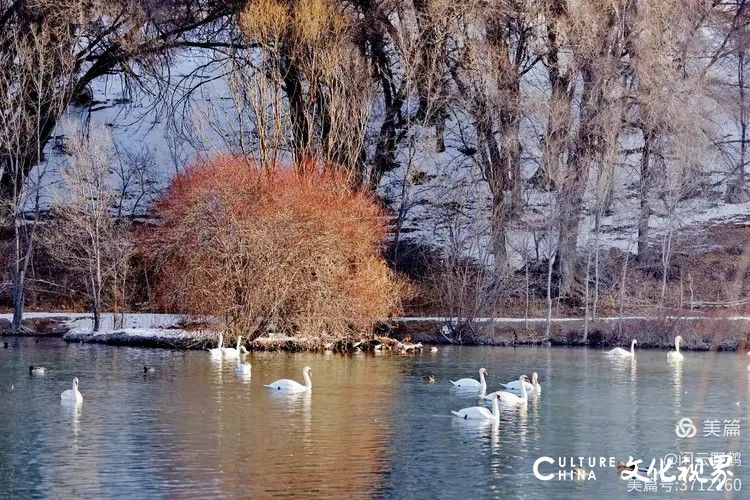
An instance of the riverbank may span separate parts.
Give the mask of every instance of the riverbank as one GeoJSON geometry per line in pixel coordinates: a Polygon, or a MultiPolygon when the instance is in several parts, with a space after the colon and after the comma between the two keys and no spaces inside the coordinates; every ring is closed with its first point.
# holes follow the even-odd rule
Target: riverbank
{"type": "Polygon", "coordinates": [[[587,321],[583,318],[553,318],[548,326],[547,318],[478,318],[473,320],[470,327],[460,327],[449,318],[432,317],[418,318],[403,318],[394,328],[393,335],[400,338],[408,337],[412,340],[427,343],[456,343],[461,342],[465,344],[502,346],[547,344],[557,345],[601,347],[627,346],[632,339],[638,339],[638,348],[668,349],[674,347],[674,336],[681,335],[684,340],[680,347],[686,350],[705,351],[710,350],[731,351],[747,348],[750,343],[750,317],[740,316],[682,316],[644,317],[629,316],[598,318],[587,321]]]}
{"type": "MultiPolygon", "coordinates": [[[[581,318],[552,318],[547,337],[547,320],[543,318],[476,318],[470,328],[459,329],[455,320],[441,317],[397,318],[392,320],[389,333],[392,337],[427,344],[450,344],[507,346],[520,345],[562,345],[600,347],[627,346],[631,339],[637,339],[639,348],[667,349],[673,346],[674,336],[681,335],[684,340],[682,347],[686,350],[719,350],[723,351],[744,350],[750,345],[750,317],[740,316],[713,317],[703,316],[667,316],[659,318],[633,317],[598,318],[587,322],[581,318]]],[[[90,313],[27,313],[23,323],[23,335],[63,337],[65,341],[117,345],[179,349],[203,349],[215,346],[218,338],[218,331],[179,315],[159,314],[129,314],[125,316],[125,328],[114,329],[112,314],[102,315],[102,331],[95,333],[91,331],[92,323],[90,313]]],[[[245,344],[248,349],[257,350],[313,351],[326,349],[347,350],[352,344],[331,344],[308,338],[278,336],[272,338],[264,337],[245,344]]],[[[9,336],[11,316],[3,313],[0,317],[0,334],[9,336]]],[[[366,349],[372,345],[366,342],[359,347],[366,349]]]]}
{"type": "MultiPolygon", "coordinates": [[[[187,330],[176,328],[131,328],[101,332],[93,332],[89,329],[75,329],[63,334],[63,341],[74,343],[93,343],[137,347],[162,348],[172,349],[201,350],[216,347],[219,337],[218,332],[207,330],[187,330]]],[[[255,351],[316,351],[328,348],[339,350],[347,350],[345,345],[332,345],[324,344],[314,339],[287,337],[283,336],[272,338],[261,338],[248,342],[243,342],[247,349],[255,351]]]]}
{"type": "MultiPolygon", "coordinates": [[[[21,331],[16,333],[12,332],[12,313],[0,313],[0,336],[51,336],[62,337],[67,333],[76,329],[89,330],[93,329],[93,317],[91,313],[71,312],[35,312],[26,312],[23,317],[21,331]]],[[[162,329],[177,328],[183,324],[193,323],[190,319],[182,315],[150,313],[126,313],[122,319],[122,328],[153,328],[162,329]]],[[[115,329],[115,319],[113,314],[104,312],[101,316],[100,330],[107,332],[115,329]]]]}

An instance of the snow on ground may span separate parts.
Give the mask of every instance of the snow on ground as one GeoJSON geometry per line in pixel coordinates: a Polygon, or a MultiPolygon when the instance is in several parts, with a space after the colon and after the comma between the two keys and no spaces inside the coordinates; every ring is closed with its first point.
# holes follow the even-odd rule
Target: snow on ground
{"type": "MultiPolygon", "coordinates": [[[[169,314],[143,313],[126,313],[124,320],[124,327],[132,329],[159,329],[162,331],[167,328],[173,328],[187,318],[183,315],[169,314]]],[[[91,313],[57,312],[28,312],[24,313],[24,320],[32,319],[55,318],[65,318],[70,329],[78,329],[90,331],[93,327],[93,317],[91,313]]],[[[102,331],[111,331],[114,327],[114,315],[110,313],[101,314],[100,327],[102,331]]],[[[12,313],[0,314],[0,320],[12,321],[12,313]]]]}
{"type": "Polygon", "coordinates": [[[209,345],[213,345],[217,342],[215,332],[161,328],[131,328],[94,332],[89,328],[75,328],[64,335],[63,339],[69,342],[97,343],[115,345],[193,349],[202,349],[209,345]]]}
{"type": "Polygon", "coordinates": [[[154,339],[161,338],[184,339],[195,339],[197,332],[171,328],[127,328],[121,329],[103,330],[96,332],[92,332],[90,328],[73,328],[69,333],[73,335],[83,335],[90,336],[94,338],[99,337],[104,338],[119,335],[127,336],[136,339],[154,339]]]}
{"type": "MultiPolygon", "coordinates": [[[[114,330],[112,320],[112,313],[103,313],[101,323],[101,334],[116,331],[124,332],[145,337],[157,334],[166,330],[171,330],[178,334],[185,331],[176,327],[183,321],[189,320],[188,316],[171,314],[151,313],[126,313],[125,328],[114,330]]],[[[750,316],[743,316],[737,315],[720,317],[692,315],[680,316],[667,315],[669,316],[622,316],[596,317],[597,321],[667,320],[701,321],[715,319],[731,321],[750,321],[750,316]]],[[[92,324],[92,316],[88,313],[52,312],[30,312],[24,314],[24,319],[47,318],[69,318],[71,326],[71,331],[84,332],[91,332],[92,324]]],[[[389,320],[394,323],[425,322],[444,323],[455,323],[463,318],[440,316],[409,316],[407,317],[394,317],[389,320]]],[[[542,323],[547,321],[546,317],[478,317],[470,319],[475,322],[527,322],[542,323]]],[[[553,317],[550,321],[555,322],[583,321],[583,317],[553,317]]],[[[12,320],[12,313],[0,314],[0,320],[12,320]]],[[[278,340],[282,340],[287,337],[281,335],[268,337],[278,340]]]]}

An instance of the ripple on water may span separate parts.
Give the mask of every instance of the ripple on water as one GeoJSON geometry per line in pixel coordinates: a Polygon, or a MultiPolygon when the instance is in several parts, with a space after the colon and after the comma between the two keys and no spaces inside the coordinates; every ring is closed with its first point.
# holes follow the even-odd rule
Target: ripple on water
{"type": "MultiPolygon", "coordinates": [[[[575,456],[658,457],[684,446],[673,434],[678,417],[727,419],[747,416],[747,360],[735,354],[689,353],[679,367],[667,364],[665,352],[638,351],[636,363],[617,363],[592,350],[528,348],[443,348],[438,355],[350,357],[263,353],[250,356],[252,377],[238,379],[233,361],[212,362],[207,353],[127,348],[18,339],[13,350],[0,353],[0,384],[3,400],[0,413],[5,432],[0,433],[0,496],[63,497],[266,496],[270,495],[424,497],[494,496],[501,497],[627,497],[625,485],[612,471],[601,471],[594,483],[540,482],[531,473],[532,462],[540,456],[575,456]],[[475,394],[452,391],[448,378],[473,377],[481,366],[488,368],[488,391],[499,389],[498,383],[517,378],[522,373],[539,372],[544,396],[530,401],[527,408],[502,411],[499,424],[466,422],[451,417],[450,410],[484,403],[475,394]],[[301,367],[312,366],[314,391],[287,397],[261,386],[280,377],[301,380],[301,367]],[[68,388],[74,375],[79,377],[84,401],[78,409],[60,406],[59,393],[68,388]],[[29,364],[48,366],[46,377],[28,377],[29,364]],[[143,365],[156,366],[156,373],[143,376],[143,365]],[[435,375],[435,384],[422,379],[427,374],[435,375]],[[712,389],[721,384],[721,394],[712,389]]],[[[733,447],[750,456],[745,441],[717,440],[702,444],[718,450],[733,447]]]]}

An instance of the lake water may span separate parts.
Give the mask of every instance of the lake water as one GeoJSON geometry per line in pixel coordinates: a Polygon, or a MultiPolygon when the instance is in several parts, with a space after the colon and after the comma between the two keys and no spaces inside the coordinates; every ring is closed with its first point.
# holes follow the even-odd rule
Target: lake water
{"type": "MultiPolygon", "coordinates": [[[[11,349],[0,351],[0,497],[126,497],[130,498],[300,495],[305,497],[518,498],[623,498],[627,497],[750,498],[750,473],[748,356],[731,353],[687,353],[681,366],[669,366],[664,351],[637,351],[637,363],[614,363],[597,350],[562,348],[447,347],[413,356],[384,356],[252,353],[252,377],[241,381],[235,374],[233,362],[213,363],[206,352],[186,352],[65,343],[57,339],[11,339],[11,349]],[[740,452],[740,464],[734,466],[734,485],[749,481],[740,492],[699,492],[699,483],[673,487],[674,492],[628,493],[628,485],[612,468],[585,468],[597,478],[584,481],[539,480],[531,470],[539,457],[605,457],[650,459],[684,453],[740,452]],[[498,426],[472,424],[452,417],[450,411],[477,404],[477,397],[454,392],[448,378],[475,377],[480,366],[489,369],[489,390],[523,373],[539,372],[544,394],[524,410],[504,412],[498,426]],[[292,398],[280,396],[261,386],[280,377],[301,380],[301,368],[306,365],[313,367],[313,393],[292,398]],[[59,395],[76,375],[85,401],[77,409],[61,405],[59,395]],[[683,439],[676,436],[675,425],[684,416],[695,421],[697,436],[683,439]],[[29,364],[47,366],[48,374],[40,378],[28,375],[29,364]],[[740,420],[740,437],[732,437],[732,420],[740,420]],[[156,373],[144,375],[142,365],[155,365],[156,373]],[[422,380],[427,373],[436,376],[435,384],[422,380]],[[719,420],[719,431],[705,421],[719,420]]],[[[558,464],[542,464],[540,473],[558,472],[558,464]]]]}

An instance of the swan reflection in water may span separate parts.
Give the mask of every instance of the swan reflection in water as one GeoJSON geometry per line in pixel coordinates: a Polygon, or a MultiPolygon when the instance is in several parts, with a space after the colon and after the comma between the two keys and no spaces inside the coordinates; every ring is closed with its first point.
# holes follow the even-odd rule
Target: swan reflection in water
{"type": "Polygon", "coordinates": [[[672,368],[673,380],[674,404],[675,416],[681,415],[681,409],[682,385],[682,375],[683,363],[680,361],[674,361],[669,363],[672,368]]]}
{"type": "Polygon", "coordinates": [[[271,404],[279,411],[285,412],[300,420],[301,425],[299,427],[306,433],[312,432],[312,415],[311,411],[312,395],[312,391],[308,391],[293,393],[280,393],[277,391],[268,391],[271,398],[271,404]]]}
{"type": "Polygon", "coordinates": [[[235,369],[235,373],[236,377],[240,382],[245,384],[250,383],[251,379],[252,371],[252,367],[250,363],[244,360],[239,360],[235,369]]]}
{"type": "MultiPolygon", "coordinates": [[[[61,406],[61,412],[64,418],[68,418],[70,422],[72,431],[74,438],[78,437],[80,429],[80,424],[82,409],[82,401],[68,400],[63,400],[61,406]]],[[[74,440],[74,444],[77,444],[77,440],[74,440]]]]}

